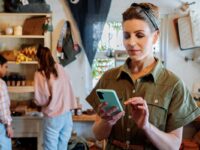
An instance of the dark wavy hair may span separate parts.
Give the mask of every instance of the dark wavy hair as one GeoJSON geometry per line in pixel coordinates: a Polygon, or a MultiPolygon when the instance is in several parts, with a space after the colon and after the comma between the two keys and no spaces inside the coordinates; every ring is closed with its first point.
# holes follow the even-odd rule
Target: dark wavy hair
{"type": "Polygon", "coordinates": [[[37,50],[36,56],[37,56],[39,64],[39,68],[38,70],[42,75],[44,71],[44,73],[45,75],[48,80],[50,79],[50,75],[51,73],[56,77],[58,77],[58,73],[55,67],[55,63],[56,63],[53,57],[49,48],[45,47],[44,47],[40,45],[37,50]]]}
{"type": "Polygon", "coordinates": [[[7,59],[1,55],[0,56],[0,65],[2,65],[6,63],[7,63],[7,59]]]}

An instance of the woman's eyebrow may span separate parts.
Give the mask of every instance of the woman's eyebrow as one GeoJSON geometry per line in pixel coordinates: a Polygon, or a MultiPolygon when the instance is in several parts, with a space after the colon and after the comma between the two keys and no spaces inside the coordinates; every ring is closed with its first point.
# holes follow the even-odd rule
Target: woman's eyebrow
{"type": "Polygon", "coordinates": [[[144,30],[138,30],[134,31],[134,33],[140,32],[144,32],[144,30]]]}
{"type": "MultiPolygon", "coordinates": [[[[132,33],[142,32],[145,32],[145,30],[137,30],[132,33]]],[[[128,31],[122,31],[125,33],[131,33],[128,31]]]]}

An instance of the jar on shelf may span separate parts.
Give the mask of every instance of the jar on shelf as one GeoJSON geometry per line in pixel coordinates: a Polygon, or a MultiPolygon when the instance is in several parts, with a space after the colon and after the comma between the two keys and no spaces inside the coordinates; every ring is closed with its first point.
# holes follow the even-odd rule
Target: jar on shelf
{"type": "Polygon", "coordinates": [[[26,79],[24,75],[22,75],[21,84],[21,86],[25,86],[26,84],[26,80],[25,82],[26,79]]]}
{"type": "Polygon", "coordinates": [[[13,33],[13,28],[9,26],[9,28],[8,26],[5,30],[6,35],[12,35],[13,33]]]}
{"type": "Polygon", "coordinates": [[[21,86],[22,78],[22,76],[20,75],[18,75],[16,86],[21,86]]]}
{"type": "Polygon", "coordinates": [[[14,35],[19,35],[17,36],[22,35],[22,26],[18,25],[14,27],[14,35]]]}
{"type": "Polygon", "coordinates": [[[17,75],[15,74],[11,74],[10,77],[11,82],[11,86],[16,86],[17,79],[17,75]]]}
{"type": "Polygon", "coordinates": [[[11,77],[9,76],[7,76],[7,83],[6,81],[7,85],[7,86],[11,86],[11,77]]]}
{"type": "Polygon", "coordinates": [[[77,113],[78,117],[80,115],[82,115],[82,110],[81,109],[77,109],[77,113]]]}

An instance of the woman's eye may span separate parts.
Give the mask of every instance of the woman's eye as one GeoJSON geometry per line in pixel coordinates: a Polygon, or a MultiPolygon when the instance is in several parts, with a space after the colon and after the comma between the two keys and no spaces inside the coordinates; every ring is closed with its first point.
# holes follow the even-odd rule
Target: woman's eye
{"type": "Polygon", "coordinates": [[[137,36],[135,37],[140,38],[142,38],[146,35],[139,33],[135,35],[137,36]]]}
{"type": "Polygon", "coordinates": [[[125,39],[129,39],[130,38],[130,34],[128,33],[123,33],[124,40],[125,39]]]}

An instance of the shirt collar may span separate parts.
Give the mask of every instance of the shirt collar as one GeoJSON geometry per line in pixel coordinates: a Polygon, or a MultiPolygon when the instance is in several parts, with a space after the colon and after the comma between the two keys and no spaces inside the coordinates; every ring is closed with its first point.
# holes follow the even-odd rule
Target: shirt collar
{"type": "MultiPolygon", "coordinates": [[[[162,70],[163,66],[161,60],[159,60],[159,59],[155,57],[155,59],[157,62],[154,68],[147,76],[149,76],[149,75],[153,77],[154,78],[152,78],[154,82],[156,82],[162,70]]],[[[123,65],[119,67],[119,71],[116,77],[116,79],[119,79],[123,73],[128,74],[131,78],[131,72],[129,68],[129,64],[131,60],[132,59],[128,58],[127,59],[123,65]]]]}

